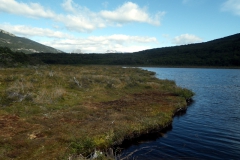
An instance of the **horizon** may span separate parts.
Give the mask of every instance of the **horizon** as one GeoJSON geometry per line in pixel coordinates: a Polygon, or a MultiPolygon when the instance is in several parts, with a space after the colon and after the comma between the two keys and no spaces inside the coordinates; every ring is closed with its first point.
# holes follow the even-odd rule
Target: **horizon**
{"type": "Polygon", "coordinates": [[[206,42],[225,37],[239,33],[240,4],[240,0],[224,0],[209,2],[206,0],[181,0],[177,2],[171,3],[171,1],[147,1],[139,0],[123,2],[119,0],[112,2],[104,0],[100,0],[97,2],[92,0],[81,2],[70,0],[63,0],[57,3],[52,1],[22,0],[7,0],[9,1],[0,0],[0,28],[19,37],[23,37],[68,53],[77,51],[83,53],[105,53],[109,50],[119,52],[135,52],[150,49],[177,46],[196,43],[206,42]]]}
{"type": "MultiPolygon", "coordinates": [[[[235,34],[228,35],[224,37],[219,37],[215,39],[204,42],[200,42],[185,44],[181,44],[173,46],[166,46],[155,48],[151,48],[137,51],[131,52],[118,52],[114,50],[107,50],[106,52],[98,53],[97,52],[93,53],[85,53],[74,51],[76,52],[65,52],[61,50],[54,48],[55,49],[63,52],[69,54],[102,54],[117,53],[123,53],[123,54],[127,53],[125,54],[130,53],[135,53],[147,50],[162,48],[168,48],[181,46],[186,45],[191,45],[205,43],[217,40],[224,38],[225,38],[239,34],[240,34],[240,33],[233,33],[235,34]]],[[[0,31],[3,31],[3,33],[8,34],[15,37],[24,38],[28,39],[32,41],[34,41],[26,37],[22,37],[16,36],[16,35],[4,30],[0,28],[0,31]]],[[[46,47],[50,47],[52,46],[48,46],[46,47]]],[[[37,43],[39,43],[38,41],[37,43]]]]}

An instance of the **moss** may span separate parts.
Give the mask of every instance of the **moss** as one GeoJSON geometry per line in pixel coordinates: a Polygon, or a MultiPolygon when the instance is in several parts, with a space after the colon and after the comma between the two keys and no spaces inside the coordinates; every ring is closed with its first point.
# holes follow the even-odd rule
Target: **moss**
{"type": "Polygon", "coordinates": [[[186,99],[194,95],[191,91],[177,87],[173,81],[161,80],[153,77],[154,73],[136,68],[127,68],[103,66],[42,66],[33,68],[17,68],[0,70],[0,91],[1,95],[0,106],[0,117],[2,128],[0,131],[1,138],[0,152],[5,156],[4,159],[9,159],[17,155],[18,159],[23,159],[46,158],[50,159],[74,157],[81,155],[87,156],[91,154],[95,149],[103,151],[114,145],[119,144],[124,140],[150,131],[156,128],[160,128],[172,122],[172,117],[178,108],[187,106],[186,99]],[[15,144],[21,140],[21,153],[16,150],[20,147],[15,144]],[[9,146],[7,150],[4,146],[9,146]]]}

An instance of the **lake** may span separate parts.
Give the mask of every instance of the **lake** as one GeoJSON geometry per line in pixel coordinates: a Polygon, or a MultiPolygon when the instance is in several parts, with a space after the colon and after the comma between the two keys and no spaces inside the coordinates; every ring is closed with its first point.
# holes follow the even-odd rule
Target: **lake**
{"type": "Polygon", "coordinates": [[[165,79],[174,80],[178,86],[190,89],[196,94],[193,98],[194,102],[189,107],[186,114],[174,118],[171,130],[160,136],[156,140],[140,141],[131,146],[123,151],[121,158],[124,159],[152,159],[230,159],[240,159],[240,69],[217,69],[183,68],[142,68],[147,70],[156,72],[156,76],[161,79],[165,79]]]}

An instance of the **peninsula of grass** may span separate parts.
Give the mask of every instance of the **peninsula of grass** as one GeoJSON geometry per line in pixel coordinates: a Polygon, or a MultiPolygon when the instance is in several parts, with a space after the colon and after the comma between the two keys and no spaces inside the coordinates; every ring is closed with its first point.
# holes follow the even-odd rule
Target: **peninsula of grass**
{"type": "Polygon", "coordinates": [[[175,82],[167,80],[160,80],[155,77],[155,73],[137,68],[125,68],[113,66],[56,66],[46,66],[23,68],[8,68],[0,69],[0,159],[67,159],[79,156],[86,157],[95,151],[105,151],[111,147],[121,144],[123,140],[128,139],[145,134],[155,129],[163,128],[171,124],[173,116],[179,108],[186,108],[187,104],[186,100],[191,98],[194,94],[190,91],[176,86],[175,82]]]}

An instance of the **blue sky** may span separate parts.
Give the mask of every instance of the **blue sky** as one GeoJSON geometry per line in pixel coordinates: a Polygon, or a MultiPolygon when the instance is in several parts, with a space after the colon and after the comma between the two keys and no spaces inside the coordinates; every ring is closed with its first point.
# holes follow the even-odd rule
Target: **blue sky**
{"type": "Polygon", "coordinates": [[[238,33],[240,28],[240,0],[134,0],[130,1],[116,0],[36,0],[0,0],[0,29],[10,32],[18,36],[25,37],[66,52],[99,53],[105,53],[111,50],[122,52],[131,52],[148,49],[210,41],[211,40],[238,33]]]}

